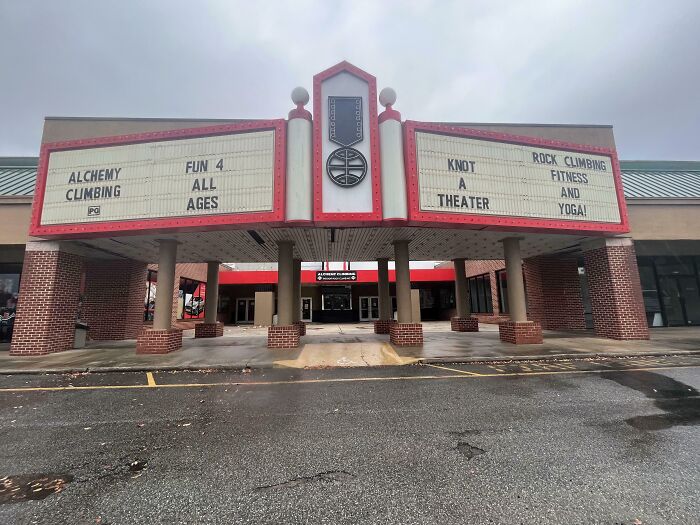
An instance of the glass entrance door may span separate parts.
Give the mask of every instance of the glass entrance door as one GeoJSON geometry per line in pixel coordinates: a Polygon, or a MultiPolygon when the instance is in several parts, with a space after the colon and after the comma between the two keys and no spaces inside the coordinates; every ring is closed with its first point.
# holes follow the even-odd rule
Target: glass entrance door
{"type": "Polygon", "coordinates": [[[238,298],[236,304],[236,323],[254,323],[255,302],[254,298],[238,298]]]}
{"type": "Polygon", "coordinates": [[[667,325],[673,326],[700,325],[700,292],[697,280],[694,276],[660,276],[659,279],[663,303],[665,311],[667,325]]]}
{"type": "Polygon", "coordinates": [[[360,313],[360,321],[368,321],[375,320],[379,319],[379,315],[378,296],[369,296],[367,297],[359,297],[360,313]]]}
{"type": "Polygon", "coordinates": [[[312,320],[312,297],[302,297],[301,302],[301,320],[311,322],[312,320]]]}

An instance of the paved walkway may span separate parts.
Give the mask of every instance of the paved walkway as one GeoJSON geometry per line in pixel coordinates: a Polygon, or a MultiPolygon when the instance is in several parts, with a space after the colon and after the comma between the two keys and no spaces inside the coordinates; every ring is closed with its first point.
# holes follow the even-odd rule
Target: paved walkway
{"type": "Polygon", "coordinates": [[[571,357],[654,355],[673,353],[700,353],[700,328],[675,328],[653,329],[651,341],[616,341],[594,337],[592,331],[562,332],[545,331],[543,345],[513,345],[499,342],[497,325],[481,324],[479,333],[456,333],[450,331],[449,322],[425,322],[424,327],[425,345],[421,348],[396,348],[388,342],[388,336],[374,334],[372,323],[342,324],[309,324],[300,348],[289,350],[271,350],[266,348],[266,328],[232,326],[225,328],[224,337],[213,339],[194,339],[192,330],[185,331],[182,350],[165,355],[136,355],[134,340],[90,343],[87,348],[67,351],[39,357],[11,357],[7,351],[0,351],[0,373],[28,371],[106,371],[110,369],[133,369],[140,370],[232,368],[254,367],[259,368],[281,367],[302,368],[351,367],[411,364],[419,361],[437,363],[491,360],[564,358],[571,357]]]}

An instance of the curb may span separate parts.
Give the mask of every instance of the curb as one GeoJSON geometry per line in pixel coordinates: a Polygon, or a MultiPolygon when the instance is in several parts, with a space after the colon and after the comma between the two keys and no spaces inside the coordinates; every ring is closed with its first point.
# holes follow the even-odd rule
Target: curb
{"type": "MultiPolygon", "coordinates": [[[[420,366],[426,364],[482,364],[512,362],[550,361],[590,360],[597,359],[627,359],[645,357],[675,357],[700,355],[700,350],[680,350],[676,351],[645,352],[632,354],[628,353],[590,353],[520,356],[458,358],[451,357],[421,358],[411,365],[379,365],[382,366],[420,366]]],[[[121,366],[71,367],[39,369],[0,369],[0,375],[38,375],[88,373],[107,373],[187,371],[192,372],[205,370],[222,371],[239,371],[245,368],[262,369],[273,368],[268,366],[259,366],[239,365],[166,365],[162,366],[148,365],[121,366]]],[[[346,367],[335,367],[341,369],[346,367]]]]}

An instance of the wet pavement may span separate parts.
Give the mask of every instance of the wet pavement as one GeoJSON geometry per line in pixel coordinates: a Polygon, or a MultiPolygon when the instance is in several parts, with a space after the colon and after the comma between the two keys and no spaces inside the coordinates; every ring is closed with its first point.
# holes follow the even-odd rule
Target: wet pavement
{"type": "Polygon", "coordinates": [[[256,369],[233,372],[220,371],[0,376],[0,425],[3,445],[0,455],[0,523],[360,523],[553,523],[694,524],[700,514],[700,463],[696,449],[700,436],[700,356],[420,365],[355,369],[256,369]],[[18,495],[14,501],[3,501],[3,486],[18,495]]]}
{"type": "Polygon", "coordinates": [[[700,353],[700,328],[653,329],[651,341],[617,341],[594,337],[591,331],[567,332],[545,331],[543,345],[514,345],[500,342],[497,325],[481,324],[479,333],[451,333],[448,322],[424,322],[423,326],[425,345],[419,348],[396,348],[388,342],[388,336],[374,334],[372,323],[309,325],[300,347],[295,349],[270,350],[266,346],[266,328],[231,326],[225,328],[224,337],[212,339],[194,339],[192,330],[186,330],[182,349],[166,355],[136,355],[134,341],[94,342],[84,349],[72,350],[39,357],[14,357],[0,350],[0,373],[36,371],[105,371],[115,369],[135,370],[233,368],[307,368],[389,366],[411,364],[416,362],[445,363],[469,361],[598,356],[700,353]]]}

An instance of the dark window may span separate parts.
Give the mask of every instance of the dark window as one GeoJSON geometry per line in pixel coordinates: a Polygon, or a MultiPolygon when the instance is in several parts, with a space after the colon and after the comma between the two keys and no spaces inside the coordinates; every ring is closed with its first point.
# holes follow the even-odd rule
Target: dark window
{"type": "Polygon", "coordinates": [[[19,290],[21,271],[22,266],[19,264],[0,264],[0,342],[10,342],[12,337],[15,313],[19,290]]]}
{"type": "Polygon", "coordinates": [[[489,273],[473,277],[468,279],[468,284],[471,312],[476,313],[493,313],[491,290],[490,276],[489,273]]]}
{"type": "Polygon", "coordinates": [[[507,286],[507,274],[505,270],[499,270],[495,273],[498,289],[498,295],[499,313],[504,314],[509,313],[508,303],[507,286]]]}
{"type": "Polygon", "coordinates": [[[147,285],[144,308],[144,321],[152,321],[154,316],[155,300],[157,284],[157,271],[152,270],[148,270],[147,279],[147,285]]]}
{"type": "Polygon", "coordinates": [[[180,278],[180,285],[178,303],[178,319],[195,319],[204,317],[205,299],[205,283],[196,280],[184,278],[180,278]]]}

